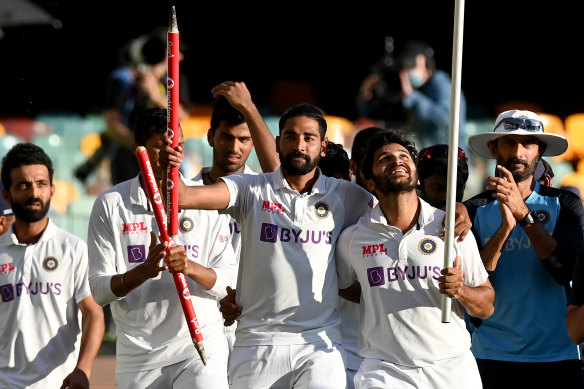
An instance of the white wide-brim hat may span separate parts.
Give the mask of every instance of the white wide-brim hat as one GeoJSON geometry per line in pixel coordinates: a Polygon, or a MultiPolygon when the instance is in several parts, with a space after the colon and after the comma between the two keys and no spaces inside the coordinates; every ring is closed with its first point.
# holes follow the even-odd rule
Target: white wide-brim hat
{"type": "Polygon", "coordinates": [[[568,143],[566,138],[560,135],[549,133],[545,133],[542,120],[538,115],[530,111],[520,110],[510,110],[500,113],[496,120],[493,132],[481,133],[470,136],[468,142],[469,148],[475,153],[483,157],[492,159],[493,157],[488,146],[488,142],[507,135],[515,135],[532,136],[537,138],[547,146],[543,156],[557,156],[562,154],[568,149],[568,143]],[[530,130],[526,128],[509,128],[502,120],[506,118],[513,118],[530,119],[539,121],[542,124],[535,129],[530,130]]]}

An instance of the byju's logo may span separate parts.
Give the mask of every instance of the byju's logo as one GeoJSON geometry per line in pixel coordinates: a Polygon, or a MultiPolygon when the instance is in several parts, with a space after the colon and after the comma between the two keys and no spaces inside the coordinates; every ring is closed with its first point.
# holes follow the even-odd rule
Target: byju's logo
{"type": "Polygon", "coordinates": [[[332,231],[326,231],[304,230],[300,229],[298,230],[281,227],[273,224],[263,223],[261,227],[260,237],[260,241],[271,243],[275,243],[279,240],[284,243],[285,242],[323,244],[331,244],[331,239],[332,231]]]}
{"type": "Polygon", "coordinates": [[[45,282],[31,282],[27,284],[21,283],[15,284],[8,284],[0,285],[0,295],[2,299],[2,302],[6,302],[14,300],[24,294],[27,295],[37,295],[39,294],[44,295],[48,294],[57,295],[61,295],[61,283],[45,282]]]}
{"type": "Polygon", "coordinates": [[[145,245],[128,245],[127,248],[128,258],[128,262],[131,263],[138,263],[145,262],[147,256],[146,253],[145,245]]]}
{"type": "Polygon", "coordinates": [[[2,297],[2,302],[7,302],[15,299],[14,291],[14,288],[12,284],[6,284],[0,286],[0,293],[2,297]]]}

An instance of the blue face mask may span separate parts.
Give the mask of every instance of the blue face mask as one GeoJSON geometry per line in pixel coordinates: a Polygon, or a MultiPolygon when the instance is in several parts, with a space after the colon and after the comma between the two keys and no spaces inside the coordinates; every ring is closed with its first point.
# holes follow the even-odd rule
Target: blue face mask
{"type": "Polygon", "coordinates": [[[424,84],[425,80],[419,70],[415,69],[408,72],[408,78],[413,88],[418,88],[422,86],[424,84]]]}

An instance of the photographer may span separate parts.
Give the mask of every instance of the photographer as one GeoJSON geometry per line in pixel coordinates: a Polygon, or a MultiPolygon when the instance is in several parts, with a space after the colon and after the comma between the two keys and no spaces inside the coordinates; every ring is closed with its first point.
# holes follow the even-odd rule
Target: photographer
{"type": "MultiPolygon", "coordinates": [[[[385,37],[385,55],[373,65],[371,73],[362,81],[357,99],[357,111],[360,117],[385,121],[385,126],[408,132],[414,138],[417,147],[422,148],[437,144],[448,144],[451,95],[451,80],[446,72],[436,69],[434,51],[427,43],[420,41],[408,41],[394,51],[393,38],[385,37]]],[[[460,102],[460,132],[459,145],[463,148],[467,147],[467,137],[464,130],[466,118],[466,101],[461,91],[460,102]]]]}
{"type": "MultiPolygon", "coordinates": [[[[135,136],[132,131],[136,118],[146,109],[156,107],[167,108],[167,27],[158,27],[149,32],[129,41],[120,51],[120,65],[111,71],[105,83],[105,93],[103,115],[106,127],[101,135],[101,146],[95,153],[76,169],[75,175],[83,184],[104,158],[110,158],[110,178],[113,185],[134,177],[140,170],[131,146],[135,136]]],[[[191,105],[186,75],[180,72],[179,120],[188,116],[191,105]]],[[[181,41],[179,57],[182,62],[186,46],[181,41]]]]}

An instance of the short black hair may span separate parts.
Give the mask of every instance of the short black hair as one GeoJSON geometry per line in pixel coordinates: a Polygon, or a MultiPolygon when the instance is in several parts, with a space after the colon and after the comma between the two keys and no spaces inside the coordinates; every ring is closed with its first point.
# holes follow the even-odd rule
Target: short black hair
{"type": "Polygon", "coordinates": [[[351,152],[351,158],[359,167],[367,151],[367,144],[369,139],[372,135],[378,132],[386,130],[380,127],[368,127],[360,130],[354,137],[351,152]]]}
{"type": "Polygon", "coordinates": [[[287,109],[280,118],[279,123],[279,128],[280,134],[287,120],[291,118],[305,116],[314,119],[318,122],[321,141],[325,139],[327,128],[327,124],[324,112],[318,107],[314,105],[307,103],[302,103],[293,106],[287,109]]]}
{"type": "Polygon", "coordinates": [[[226,97],[222,96],[218,96],[214,101],[212,114],[210,123],[211,127],[210,128],[213,133],[220,125],[223,120],[230,126],[235,126],[246,122],[242,114],[230,104],[226,97]]]}
{"type": "Polygon", "coordinates": [[[348,180],[350,171],[350,161],[347,153],[341,144],[335,143],[329,141],[325,152],[325,156],[320,158],[318,165],[324,175],[331,177],[340,176],[340,178],[348,180]]]}
{"type": "Polygon", "coordinates": [[[434,72],[436,68],[433,48],[426,42],[422,40],[412,40],[404,42],[402,46],[397,45],[396,51],[396,55],[398,66],[401,69],[410,68],[416,66],[416,57],[421,54],[426,58],[426,67],[434,72]]]}
{"type": "Polygon", "coordinates": [[[150,108],[143,111],[138,117],[134,126],[134,130],[135,140],[138,145],[144,146],[150,137],[156,134],[162,134],[166,132],[168,127],[167,114],[167,109],[163,108],[150,108]]]}
{"type": "MultiPolygon", "coordinates": [[[[445,177],[447,177],[448,171],[448,145],[443,144],[423,148],[419,153],[422,158],[418,160],[417,167],[418,175],[421,185],[423,185],[423,180],[435,174],[445,177]],[[444,151],[438,154],[434,154],[431,158],[424,158],[428,150],[439,146],[444,151]]],[[[456,197],[457,201],[462,201],[465,188],[469,175],[468,158],[465,152],[461,157],[457,158],[457,166],[456,197]]]]}
{"type": "Polygon", "coordinates": [[[50,183],[53,184],[53,177],[54,171],[52,161],[42,148],[32,143],[19,143],[14,145],[2,159],[1,178],[4,186],[8,191],[12,185],[10,173],[13,169],[29,165],[43,165],[47,167],[49,174],[50,183]]]}
{"type": "Polygon", "coordinates": [[[361,167],[361,171],[365,179],[369,179],[372,178],[373,158],[376,151],[380,148],[388,144],[393,144],[391,143],[399,144],[407,149],[414,163],[417,164],[418,152],[415,146],[415,142],[407,135],[397,130],[384,130],[374,134],[369,140],[367,144],[367,151],[361,167]]]}

